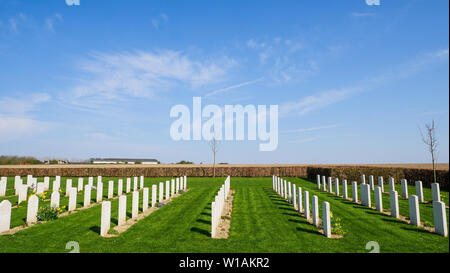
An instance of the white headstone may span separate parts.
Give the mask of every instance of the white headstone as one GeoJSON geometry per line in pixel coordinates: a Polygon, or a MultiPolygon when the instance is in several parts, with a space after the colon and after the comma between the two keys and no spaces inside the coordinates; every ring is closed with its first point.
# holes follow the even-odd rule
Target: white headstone
{"type": "Polygon", "coordinates": [[[339,195],[339,178],[335,178],[335,193],[338,197],[339,195]]]}
{"type": "Polygon", "coordinates": [[[44,176],[44,182],[45,188],[44,186],[44,191],[48,191],[50,188],[50,177],[46,176],[45,178],[44,176]]]}
{"type": "Polygon", "coordinates": [[[170,197],[170,182],[168,179],[166,182],[165,194],[166,192],[166,199],[169,199],[170,197]]]}
{"type": "Polygon", "coordinates": [[[35,195],[33,195],[28,199],[27,216],[26,220],[27,224],[38,222],[37,221],[37,215],[39,204],[39,198],[35,195]]]}
{"type": "Polygon", "coordinates": [[[143,187],[143,206],[142,204],[143,212],[144,212],[148,209],[149,199],[149,188],[145,187],[144,189],[143,187]]]}
{"type": "Polygon", "coordinates": [[[288,182],[288,187],[287,185],[288,189],[288,192],[287,190],[288,194],[288,199],[287,199],[289,203],[292,203],[291,199],[292,197],[291,186],[291,182],[288,182]]]}
{"type": "Polygon", "coordinates": [[[415,182],[416,194],[418,198],[418,202],[424,202],[423,191],[422,181],[417,181],[415,182]]]}
{"type": "Polygon", "coordinates": [[[321,188],[320,177],[319,173],[316,177],[317,187],[319,190],[321,188]]]}
{"type": "Polygon", "coordinates": [[[98,202],[98,203],[102,201],[103,197],[103,183],[99,181],[98,183],[97,181],[97,187],[96,202],[98,202]]]}
{"type": "Polygon", "coordinates": [[[302,188],[300,187],[298,187],[298,205],[297,209],[300,214],[303,210],[303,206],[302,193],[302,188]]]}
{"type": "Polygon", "coordinates": [[[374,176],[372,175],[369,176],[369,180],[370,190],[371,190],[373,191],[375,186],[374,183],[374,176]]]}
{"type": "Polygon", "coordinates": [[[92,189],[93,185],[93,177],[89,177],[88,180],[88,184],[92,189]]]}
{"type": "Polygon", "coordinates": [[[15,191],[15,195],[18,195],[20,187],[22,186],[22,181],[20,177],[21,176],[16,176],[15,178],[14,187],[15,191]]]}
{"type": "Polygon", "coordinates": [[[153,185],[152,186],[152,205],[150,206],[155,207],[157,200],[157,185],[155,184],[153,185]]]}
{"type": "Polygon", "coordinates": [[[389,177],[389,192],[395,191],[395,182],[393,177],[389,177]]]}
{"type": "Polygon", "coordinates": [[[40,182],[38,183],[37,184],[37,191],[36,189],[37,194],[42,194],[44,192],[45,186],[44,182],[40,182]]]}
{"type": "Polygon", "coordinates": [[[365,178],[365,174],[361,174],[361,184],[365,184],[366,182],[365,178]]]}
{"type": "Polygon", "coordinates": [[[22,183],[21,181],[21,177],[19,176],[15,176],[14,183],[14,189],[17,189],[18,187],[19,182],[22,183]]]}
{"type": "Polygon", "coordinates": [[[187,188],[187,176],[184,176],[184,190],[188,189],[187,188]]]}
{"type": "Polygon", "coordinates": [[[64,196],[69,196],[70,192],[70,191],[72,188],[72,179],[67,179],[66,182],[66,195],[64,196]]]}
{"type": "Polygon", "coordinates": [[[90,205],[91,199],[91,187],[88,183],[88,185],[85,185],[84,190],[84,207],[86,207],[90,205]]]}
{"type": "Polygon", "coordinates": [[[179,178],[176,178],[176,193],[178,193],[180,188],[179,182],[179,178]]]}
{"type": "Polygon", "coordinates": [[[175,194],[175,179],[172,179],[171,182],[171,196],[175,194]]]}
{"type": "Polygon", "coordinates": [[[124,180],[120,179],[118,181],[118,196],[121,196],[123,192],[123,181],[124,180]]]}
{"type": "Polygon", "coordinates": [[[404,198],[408,198],[408,189],[407,180],[405,179],[401,179],[401,189],[402,197],[404,198]]]}
{"type": "Polygon", "coordinates": [[[378,185],[375,189],[375,200],[376,210],[380,212],[384,211],[383,210],[383,206],[382,197],[381,187],[379,186],[378,185]]]}
{"type": "Polygon", "coordinates": [[[352,198],[353,202],[358,202],[358,192],[357,183],[358,182],[354,181],[352,183],[352,198]]]}
{"type": "Polygon", "coordinates": [[[438,201],[440,202],[441,201],[440,194],[440,187],[438,183],[433,183],[431,184],[432,194],[432,200],[433,202],[438,201]]]}
{"type": "Polygon", "coordinates": [[[101,222],[100,235],[102,236],[106,236],[110,228],[111,216],[111,202],[109,201],[104,201],[103,203],[102,201],[101,218],[101,222]]]}
{"type": "Polygon", "coordinates": [[[390,194],[390,204],[391,216],[395,218],[399,218],[399,211],[398,200],[398,196],[397,191],[391,191],[390,194]]]}
{"type": "Polygon", "coordinates": [[[328,192],[332,193],[332,186],[333,188],[332,182],[332,178],[330,177],[328,177],[328,192]]]}
{"type": "Polygon", "coordinates": [[[133,177],[133,191],[137,191],[138,187],[138,177],[133,177]]]}
{"type": "Polygon", "coordinates": [[[347,181],[345,178],[343,181],[343,198],[347,199],[348,197],[348,188],[347,181]]]}
{"type": "Polygon", "coordinates": [[[53,193],[52,191],[51,198],[51,207],[54,208],[59,208],[60,204],[60,193],[58,191],[54,191],[53,193]]]}
{"type": "Polygon", "coordinates": [[[383,178],[384,177],[380,176],[378,178],[378,185],[380,186],[382,194],[384,191],[384,185],[383,178]]]}
{"type": "Polygon", "coordinates": [[[137,217],[138,216],[139,202],[139,193],[136,189],[136,191],[133,191],[132,196],[132,217],[133,219],[137,217]]]}
{"type": "Polygon", "coordinates": [[[330,236],[331,238],[331,230],[330,211],[330,207],[329,202],[323,202],[323,206],[322,210],[323,214],[322,225],[323,225],[324,235],[329,238],[330,236]]]}
{"type": "MultiPolygon", "coordinates": [[[[158,201],[161,202],[163,201],[164,184],[163,182],[160,182],[159,185],[159,197],[158,201]]],[[[178,187],[179,181],[176,182],[178,182],[177,185],[177,193],[178,191],[178,187]]]]}
{"type": "Polygon", "coordinates": [[[4,200],[0,202],[0,233],[7,231],[10,229],[11,213],[11,208],[12,206],[9,200],[4,200]]]}
{"type": "Polygon", "coordinates": [[[97,179],[97,186],[99,182],[102,182],[102,176],[98,176],[97,179]]]}
{"type": "Polygon", "coordinates": [[[448,236],[447,218],[446,213],[446,207],[444,202],[438,201],[433,201],[433,214],[434,218],[435,232],[440,235],[446,237],[448,236]]]}
{"type": "Polygon", "coordinates": [[[310,217],[309,199],[309,193],[308,191],[304,191],[304,217],[307,219],[311,218],[310,217]]]}
{"type": "Polygon", "coordinates": [[[6,194],[7,184],[7,180],[3,178],[1,179],[0,180],[0,196],[5,196],[6,194]]]}
{"type": "Polygon", "coordinates": [[[60,187],[60,180],[56,180],[56,178],[53,182],[52,189],[52,191],[59,191],[60,187]]]}
{"type": "Polygon", "coordinates": [[[317,227],[318,227],[319,223],[319,212],[318,201],[318,197],[315,195],[313,195],[312,198],[312,215],[313,225],[317,227]]]}
{"type": "Polygon", "coordinates": [[[22,185],[19,187],[18,198],[18,204],[19,204],[27,199],[28,190],[28,186],[26,185],[22,185]]]}
{"type": "Polygon", "coordinates": [[[325,191],[326,191],[326,177],[324,176],[322,176],[322,190],[325,191]]]}
{"type": "Polygon", "coordinates": [[[140,189],[143,189],[144,187],[144,176],[140,176],[140,189]]]}
{"type": "Polygon", "coordinates": [[[127,178],[126,181],[126,193],[129,193],[131,190],[131,178],[127,178]]]}
{"type": "Polygon", "coordinates": [[[420,224],[420,212],[419,207],[418,198],[416,195],[412,195],[408,198],[409,203],[409,207],[410,219],[412,225],[419,226],[420,224]]]}
{"type": "Polygon", "coordinates": [[[77,197],[77,188],[73,187],[72,187],[69,192],[69,198],[68,211],[71,211],[76,209],[77,197]]]}
{"type": "Polygon", "coordinates": [[[297,208],[297,200],[296,185],[294,184],[292,184],[292,193],[293,207],[296,208],[297,208]]]}
{"type": "Polygon", "coordinates": [[[111,179],[108,183],[108,199],[109,199],[113,198],[114,192],[114,181],[112,180],[111,179]]]}
{"type": "Polygon", "coordinates": [[[118,224],[119,226],[124,224],[126,221],[126,214],[127,200],[127,196],[125,195],[123,195],[119,197],[118,217],[118,224]]]}
{"type": "Polygon", "coordinates": [[[361,198],[362,204],[368,207],[371,207],[371,200],[370,185],[368,184],[361,184],[361,198]]]}
{"type": "Polygon", "coordinates": [[[78,182],[77,187],[78,185],[77,190],[80,191],[78,192],[83,191],[84,185],[84,178],[80,177],[79,179],[78,177],[78,182]]]}

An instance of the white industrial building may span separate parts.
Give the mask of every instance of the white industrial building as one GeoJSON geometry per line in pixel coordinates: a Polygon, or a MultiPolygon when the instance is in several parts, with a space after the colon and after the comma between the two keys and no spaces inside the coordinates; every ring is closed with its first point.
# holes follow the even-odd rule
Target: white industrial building
{"type": "Polygon", "coordinates": [[[89,161],[93,164],[134,164],[138,163],[143,164],[158,164],[158,161],[155,159],[139,159],[121,158],[93,158],[89,161]]]}

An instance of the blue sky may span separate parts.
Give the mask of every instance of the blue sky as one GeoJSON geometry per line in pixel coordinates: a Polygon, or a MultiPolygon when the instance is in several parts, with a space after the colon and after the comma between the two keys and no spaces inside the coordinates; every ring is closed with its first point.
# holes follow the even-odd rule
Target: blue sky
{"type": "Polygon", "coordinates": [[[92,157],[126,157],[155,158],[165,163],[189,160],[198,163],[212,163],[212,157],[208,143],[204,141],[173,141],[168,132],[173,120],[169,115],[172,106],[182,103],[192,108],[192,97],[201,96],[205,104],[279,105],[279,127],[278,148],[271,152],[259,152],[258,141],[223,141],[219,143],[218,161],[232,163],[409,163],[428,162],[430,158],[420,136],[419,127],[435,118],[439,143],[438,162],[449,162],[449,2],[445,0],[427,1],[381,1],[380,6],[368,6],[364,0],[332,1],[275,1],[80,1],[80,6],[68,6],[64,0],[30,1],[0,0],[0,154],[85,159],[92,157]]]}

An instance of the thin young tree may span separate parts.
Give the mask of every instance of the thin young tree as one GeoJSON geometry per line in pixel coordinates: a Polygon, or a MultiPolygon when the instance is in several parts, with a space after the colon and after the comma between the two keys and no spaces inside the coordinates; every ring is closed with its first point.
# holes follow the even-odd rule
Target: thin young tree
{"type": "Polygon", "coordinates": [[[215,171],[216,159],[216,155],[218,151],[218,145],[217,140],[215,136],[215,134],[213,134],[213,138],[210,140],[209,145],[210,143],[210,148],[213,154],[213,177],[215,180],[215,171]]]}
{"type": "Polygon", "coordinates": [[[438,144],[436,135],[435,134],[435,124],[434,120],[429,124],[425,124],[426,132],[424,135],[421,129],[420,131],[422,139],[422,140],[427,146],[427,148],[431,155],[434,183],[436,183],[437,182],[436,175],[435,160],[436,162],[436,153],[438,144]]]}

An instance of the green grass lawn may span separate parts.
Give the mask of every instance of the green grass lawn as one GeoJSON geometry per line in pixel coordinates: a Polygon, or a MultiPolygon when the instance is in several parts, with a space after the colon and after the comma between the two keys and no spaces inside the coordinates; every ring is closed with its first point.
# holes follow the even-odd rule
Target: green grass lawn
{"type": "MultiPolygon", "coordinates": [[[[379,242],[381,252],[449,252],[449,239],[413,226],[315,188],[317,183],[298,178],[287,178],[292,182],[310,192],[310,198],[314,195],[318,196],[320,209],[323,201],[328,201],[334,215],[341,218],[346,234],[342,239],[328,239],[322,235],[287,203],[272,190],[272,178],[243,178],[231,177],[231,187],[236,190],[231,221],[230,237],[226,239],[210,239],[211,203],[216,193],[224,182],[224,178],[218,178],[214,181],[210,178],[188,178],[188,186],[190,190],[137,223],[117,237],[103,238],[99,236],[101,206],[97,205],[89,209],[79,211],[75,213],[47,223],[39,224],[11,235],[0,235],[0,252],[69,252],[65,248],[67,241],[78,241],[81,252],[369,252],[364,248],[369,241],[379,242]]],[[[21,207],[13,209],[12,226],[22,225],[26,214],[26,202],[21,207]]],[[[421,204],[421,219],[433,221],[431,205],[421,204]]],[[[117,223],[118,200],[112,200],[112,227],[117,223]]],[[[399,198],[400,214],[408,216],[407,200],[399,198]]],[[[166,178],[146,178],[144,186],[151,188],[151,184],[163,182],[166,178]]],[[[384,207],[389,210],[388,195],[383,195],[384,207]]],[[[107,193],[107,182],[110,178],[103,178],[105,200],[107,193]]],[[[131,215],[131,195],[128,199],[128,214],[131,215]]],[[[78,197],[78,209],[82,206],[82,192],[78,197]]],[[[67,204],[67,198],[61,198],[61,204],[67,204]]],[[[92,200],[95,201],[96,192],[92,190],[92,200]]],[[[65,187],[65,178],[60,185],[65,187]]],[[[6,197],[14,202],[14,197],[6,197]]],[[[74,186],[78,180],[73,179],[74,186]]],[[[351,186],[348,192],[351,196],[351,186]]],[[[448,192],[443,192],[448,198],[448,192]]]]}

